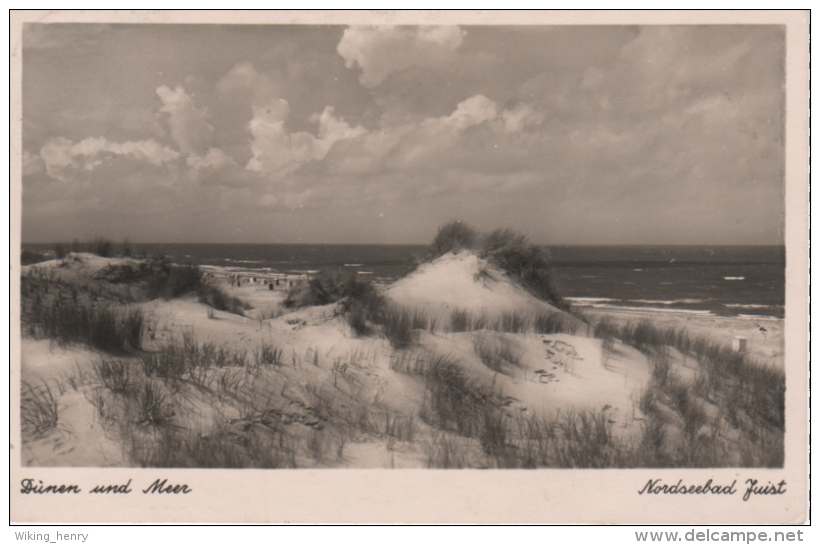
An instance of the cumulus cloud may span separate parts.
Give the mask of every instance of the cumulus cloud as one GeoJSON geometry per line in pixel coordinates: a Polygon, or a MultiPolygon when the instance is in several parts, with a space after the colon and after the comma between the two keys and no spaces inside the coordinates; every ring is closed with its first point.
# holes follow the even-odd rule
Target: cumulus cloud
{"type": "Polygon", "coordinates": [[[259,78],[260,75],[251,62],[242,62],[237,64],[217,82],[216,89],[221,94],[228,94],[240,90],[250,89],[259,78]]]}
{"type": "Polygon", "coordinates": [[[403,70],[412,66],[435,66],[444,64],[453,58],[455,50],[460,46],[466,33],[459,26],[423,26],[419,27],[387,26],[348,27],[337,47],[337,51],[345,60],[345,66],[351,69],[357,66],[361,69],[360,82],[369,89],[380,85],[391,72],[403,70]]]}
{"type": "Polygon", "coordinates": [[[33,154],[24,149],[22,157],[22,172],[23,176],[31,176],[40,174],[45,172],[45,163],[41,157],[37,154],[33,154]]]}
{"type": "Polygon", "coordinates": [[[290,109],[287,100],[279,98],[253,107],[253,118],[249,124],[249,129],[253,137],[251,148],[253,156],[246,166],[247,170],[272,174],[276,176],[284,176],[310,161],[324,158],[333,144],[341,140],[355,138],[367,132],[362,126],[351,127],[344,121],[335,117],[333,107],[327,106],[322,113],[316,117],[319,125],[318,136],[304,131],[289,133],[285,125],[290,109]]]}
{"type": "Polygon", "coordinates": [[[544,115],[526,103],[520,103],[510,108],[505,108],[501,114],[504,124],[505,130],[511,133],[518,133],[528,127],[536,127],[542,124],[544,120],[544,115]]]}
{"type": "Polygon", "coordinates": [[[235,161],[220,149],[211,147],[205,155],[188,155],[186,158],[186,164],[190,167],[197,170],[206,170],[204,169],[218,170],[226,168],[231,166],[235,166],[235,161]]]}
{"type": "Polygon", "coordinates": [[[216,85],[216,92],[227,100],[247,100],[249,95],[251,101],[256,103],[265,101],[280,94],[280,90],[274,78],[257,70],[251,62],[242,62],[235,65],[219,79],[216,85]]]}
{"type": "Polygon", "coordinates": [[[46,171],[50,177],[59,180],[65,180],[64,173],[69,168],[89,171],[93,170],[101,164],[106,155],[124,156],[149,163],[155,166],[159,166],[179,158],[180,154],[176,151],[162,145],[154,140],[128,141],[120,143],[111,142],[104,138],[88,138],[76,143],[62,137],[50,139],[41,149],[39,154],[45,164],[46,171]]]}
{"type": "Polygon", "coordinates": [[[172,137],[182,153],[201,154],[207,151],[215,129],[207,121],[207,110],[196,108],[191,98],[180,85],[173,89],[163,85],[155,90],[163,104],[159,112],[167,113],[172,137]]]}
{"type": "Polygon", "coordinates": [[[281,28],[254,42],[252,33],[217,43],[208,33],[180,48],[159,48],[150,70],[121,72],[123,94],[111,93],[118,103],[134,105],[131,119],[118,109],[102,108],[93,93],[79,105],[44,92],[71,83],[71,89],[105,89],[111,70],[95,73],[94,66],[122,65],[123,42],[116,38],[92,49],[84,68],[68,73],[58,67],[79,60],[74,51],[60,55],[77,40],[47,27],[26,37],[32,47],[64,44],[27,59],[26,97],[43,97],[25,112],[23,166],[28,227],[47,240],[54,235],[38,226],[60,205],[66,212],[53,231],[71,216],[78,225],[110,217],[112,229],[128,209],[140,210],[139,228],[157,238],[218,239],[235,227],[267,236],[273,226],[281,240],[373,241],[386,232],[385,241],[419,242],[428,236],[420,229],[457,215],[490,225],[518,224],[566,242],[776,242],[782,208],[784,123],[783,28],[727,26],[613,28],[431,27],[281,28]],[[216,43],[222,51],[218,59],[180,53],[205,50],[216,43]],[[172,80],[154,83],[159,71],[185,80],[184,88],[172,80]],[[167,220],[149,220],[144,209],[167,220]]]}
{"type": "Polygon", "coordinates": [[[541,123],[543,116],[526,103],[518,103],[510,109],[503,108],[484,95],[474,95],[460,102],[453,111],[446,115],[384,128],[368,132],[356,140],[337,147],[338,153],[332,153],[326,166],[328,172],[362,175],[383,171],[414,172],[453,168],[504,170],[511,168],[526,168],[521,159],[539,142],[523,141],[517,137],[528,125],[541,123]]]}
{"type": "Polygon", "coordinates": [[[446,123],[451,123],[458,129],[462,129],[488,121],[495,119],[498,112],[497,106],[493,101],[482,95],[476,95],[458,104],[456,110],[449,116],[443,120],[446,123]]]}

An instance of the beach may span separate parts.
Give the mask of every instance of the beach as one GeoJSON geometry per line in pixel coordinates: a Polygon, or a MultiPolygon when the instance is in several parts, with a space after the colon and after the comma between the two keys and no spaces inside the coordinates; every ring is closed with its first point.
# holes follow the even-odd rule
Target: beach
{"type": "Polygon", "coordinates": [[[24,322],[33,324],[22,340],[21,380],[24,395],[54,407],[54,428],[25,435],[22,452],[24,466],[108,466],[221,463],[198,459],[191,449],[226,449],[224,464],[257,467],[501,467],[534,464],[582,464],[644,464],[628,445],[643,440],[650,420],[665,428],[668,442],[733,422],[726,440],[715,440],[715,454],[734,464],[751,446],[743,431],[755,414],[722,412],[727,391],[716,382],[712,393],[697,395],[698,413],[687,412],[660,391],[651,403],[646,398],[657,386],[657,368],[661,360],[678,384],[693,385],[711,376],[685,348],[653,346],[596,335],[596,325],[605,319],[614,325],[650,324],[654,331],[676,330],[717,343],[726,358],[737,338],[746,339],[739,363],[783,370],[783,323],[772,317],[719,316],[703,311],[579,308],[564,312],[537,298],[485,260],[470,252],[442,255],[393,283],[376,289],[390,308],[356,326],[349,308],[335,303],[287,307],[293,287],[308,285],[309,275],[202,267],[202,280],[229,300],[242,302],[242,310],[219,310],[193,295],[121,303],[118,307],[145,317],[138,344],[117,355],[78,343],[47,338],[33,326],[37,305],[72,304],[97,308],[137,294],[144,283],[122,280],[153,272],[142,260],[77,254],[24,268],[24,322]],[[515,439],[522,426],[551,437],[560,426],[585,427],[599,421],[619,447],[604,459],[566,458],[567,453],[554,445],[529,454],[525,435],[515,439]],[[238,437],[246,441],[279,441],[256,452],[233,452],[238,437]],[[491,431],[497,444],[481,438],[491,431]]]}

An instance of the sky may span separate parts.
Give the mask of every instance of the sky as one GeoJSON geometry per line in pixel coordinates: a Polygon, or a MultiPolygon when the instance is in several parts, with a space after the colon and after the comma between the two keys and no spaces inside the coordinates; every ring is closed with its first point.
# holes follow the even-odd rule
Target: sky
{"type": "Polygon", "coordinates": [[[23,35],[23,189],[22,242],[53,242],[102,236],[135,242],[353,243],[428,243],[441,224],[458,218],[483,231],[509,226],[544,244],[781,244],[784,230],[785,32],[780,26],[402,26],[26,24],[23,35]]]}

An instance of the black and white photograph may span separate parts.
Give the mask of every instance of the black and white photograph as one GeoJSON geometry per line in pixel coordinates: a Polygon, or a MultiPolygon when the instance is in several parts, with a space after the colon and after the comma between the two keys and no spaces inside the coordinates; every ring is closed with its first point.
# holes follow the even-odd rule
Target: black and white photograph
{"type": "Polygon", "coordinates": [[[254,475],[298,486],[301,478],[387,479],[484,479],[521,484],[560,473],[560,480],[626,478],[629,502],[664,495],[671,485],[702,485],[711,502],[731,492],[732,505],[750,503],[783,523],[789,516],[764,507],[767,500],[802,506],[805,482],[779,483],[782,471],[804,476],[806,387],[806,167],[787,168],[788,144],[806,145],[807,136],[788,127],[787,43],[796,29],[774,18],[729,24],[689,21],[586,23],[581,13],[568,24],[549,17],[450,19],[395,13],[256,21],[249,13],[198,22],[124,15],[107,20],[42,12],[24,16],[12,54],[20,65],[17,176],[19,239],[12,242],[12,293],[18,293],[19,348],[12,361],[11,400],[20,412],[11,429],[13,474],[26,477],[18,506],[63,486],[93,489],[115,504],[122,484],[66,477],[93,469],[134,477],[137,493],[197,494],[181,475],[254,475]],[[796,187],[797,206],[789,205],[789,187],[796,187]]]}

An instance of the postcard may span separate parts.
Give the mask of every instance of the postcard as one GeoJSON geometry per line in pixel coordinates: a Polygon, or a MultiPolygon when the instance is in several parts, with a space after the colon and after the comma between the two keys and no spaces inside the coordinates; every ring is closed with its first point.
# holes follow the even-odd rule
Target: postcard
{"type": "Polygon", "coordinates": [[[807,505],[808,12],[802,11],[500,11],[12,11],[11,243],[10,513],[12,523],[362,523],[785,524],[805,521],[807,505]]]}

